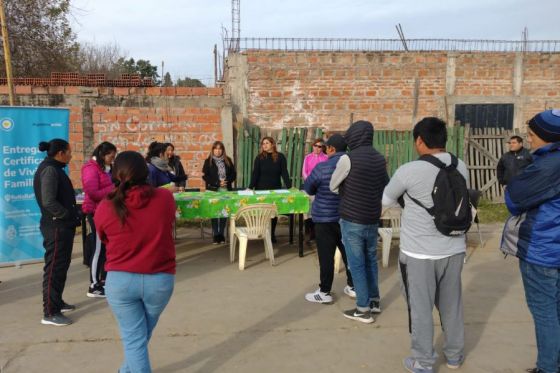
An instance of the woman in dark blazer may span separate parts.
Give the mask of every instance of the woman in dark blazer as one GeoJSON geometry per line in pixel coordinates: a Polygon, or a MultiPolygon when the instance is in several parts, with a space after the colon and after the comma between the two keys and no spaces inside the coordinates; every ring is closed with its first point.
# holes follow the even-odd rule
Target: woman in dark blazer
{"type": "MultiPolygon", "coordinates": [[[[232,190],[232,185],[236,179],[236,170],[233,161],[226,154],[225,148],[223,143],[216,140],[213,144],[212,149],[208,157],[205,161],[203,167],[203,175],[202,177],[205,182],[207,190],[218,191],[232,190]]],[[[224,231],[227,218],[216,218],[211,220],[213,233],[213,244],[225,243],[224,231]]]]}
{"type": "MultiPolygon", "coordinates": [[[[262,190],[281,189],[283,180],[286,188],[290,189],[292,185],[287,168],[287,161],[284,155],[277,151],[276,144],[272,137],[264,137],[261,142],[261,151],[255,159],[251,180],[249,187],[251,189],[262,190]]],[[[275,230],[277,222],[277,218],[273,218],[271,224],[271,241],[276,244],[275,230]]]]}

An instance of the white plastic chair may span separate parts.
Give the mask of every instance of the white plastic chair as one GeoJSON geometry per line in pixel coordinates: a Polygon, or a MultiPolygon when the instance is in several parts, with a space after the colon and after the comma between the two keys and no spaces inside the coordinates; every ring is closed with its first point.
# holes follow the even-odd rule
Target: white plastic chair
{"type": "Polygon", "coordinates": [[[265,258],[270,259],[271,265],[275,265],[273,249],[271,238],[271,219],[277,216],[277,207],[273,204],[255,204],[240,208],[237,213],[230,216],[230,260],[233,264],[235,260],[236,242],[239,238],[239,270],[244,270],[247,246],[248,240],[264,240],[265,252],[265,258]],[[242,218],[245,222],[245,226],[237,227],[236,222],[242,218]]]}
{"type": "Polygon", "coordinates": [[[400,236],[401,214],[402,210],[399,208],[389,208],[384,211],[381,218],[383,220],[390,220],[390,227],[385,227],[377,229],[382,242],[382,264],[383,268],[388,267],[389,257],[391,246],[391,242],[393,237],[397,238],[400,236]]]}

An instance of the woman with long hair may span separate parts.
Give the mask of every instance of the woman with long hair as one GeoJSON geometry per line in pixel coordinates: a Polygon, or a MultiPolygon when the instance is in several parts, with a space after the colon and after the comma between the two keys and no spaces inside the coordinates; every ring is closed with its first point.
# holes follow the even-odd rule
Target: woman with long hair
{"type": "Polygon", "coordinates": [[[94,219],[98,234],[105,244],[107,257],[106,264],[107,276],[105,289],[108,302],[119,326],[125,357],[119,372],[151,372],[148,351],[148,343],[160,316],[167,304],[173,291],[175,274],[175,249],[172,233],[176,207],[172,193],[164,188],[155,188],[147,184],[148,168],[141,154],[131,151],[124,151],[115,158],[112,174],[118,185],[98,207],[94,219]]]}
{"type": "Polygon", "coordinates": [[[95,225],[93,220],[97,206],[115,187],[111,178],[111,172],[112,164],[116,156],[117,150],[116,146],[109,142],[101,142],[94,150],[90,160],[84,164],[81,170],[81,176],[84,195],[84,201],[82,206],[82,210],[85,215],[90,226],[91,233],[94,238],[92,243],[95,248],[90,252],[91,256],[88,259],[88,264],[90,268],[90,284],[86,296],[94,298],[105,298],[104,284],[106,275],[104,268],[105,258],[105,247],[97,235],[95,225]]]}
{"type": "Polygon", "coordinates": [[[164,143],[154,142],[150,144],[146,160],[149,169],[148,182],[155,187],[164,187],[174,192],[178,190],[176,184],[186,180],[186,175],[179,176],[172,173],[167,156],[165,155],[167,146],[164,143]]]}
{"type": "MultiPolygon", "coordinates": [[[[285,156],[281,153],[277,151],[275,140],[271,137],[264,137],[261,141],[261,150],[255,159],[249,188],[259,190],[267,190],[282,189],[282,179],[286,188],[291,188],[291,182],[287,168],[287,162],[285,156]]],[[[275,231],[277,222],[277,218],[273,218],[271,226],[271,239],[274,244],[276,242],[275,231]]]]}
{"type": "Polygon", "coordinates": [[[175,182],[175,185],[180,188],[186,188],[186,181],[188,178],[185,172],[179,156],[175,154],[175,146],[171,143],[165,143],[165,157],[167,158],[169,167],[170,168],[169,172],[177,178],[185,179],[181,181],[175,182]]]}
{"type": "MultiPolygon", "coordinates": [[[[203,175],[202,177],[205,182],[207,190],[219,191],[222,190],[232,190],[232,185],[236,179],[236,170],[232,160],[226,155],[226,151],[224,145],[221,141],[215,141],[208,157],[205,161],[203,167],[203,175]]],[[[213,235],[213,243],[217,244],[225,242],[224,232],[227,219],[224,218],[211,219],[213,235]]]]}

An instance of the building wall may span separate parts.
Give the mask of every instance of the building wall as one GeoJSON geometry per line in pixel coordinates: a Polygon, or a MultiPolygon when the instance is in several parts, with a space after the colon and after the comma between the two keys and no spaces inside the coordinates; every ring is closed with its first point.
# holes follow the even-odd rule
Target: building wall
{"type": "MultiPolygon", "coordinates": [[[[70,165],[70,176],[75,187],[81,188],[80,172],[81,166],[90,156],[95,146],[104,140],[114,143],[119,151],[134,150],[145,154],[150,141],[173,142],[189,177],[188,187],[202,187],[201,175],[202,163],[209,153],[213,142],[217,140],[225,141],[227,150],[233,148],[231,108],[224,96],[221,88],[136,88],[46,87],[17,86],[17,105],[61,107],[70,108],[70,143],[73,149],[73,159],[70,165]]],[[[0,86],[0,99],[4,106],[8,103],[6,86],[0,86]]]]}
{"type": "Polygon", "coordinates": [[[521,127],[532,115],[548,107],[560,107],[560,54],[540,53],[519,54],[513,53],[453,52],[317,52],[249,51],[228,56],[227,88],[237,114],[242,116],[244,121],[267,129],[276,129],[286,126],[322,127],[331,130],[344,130],[352,119],[367,119],[380,129],[408,129],[424,116],[438,116],[454,124],[454,104],[514,103],[514,127],[521,127]]]}

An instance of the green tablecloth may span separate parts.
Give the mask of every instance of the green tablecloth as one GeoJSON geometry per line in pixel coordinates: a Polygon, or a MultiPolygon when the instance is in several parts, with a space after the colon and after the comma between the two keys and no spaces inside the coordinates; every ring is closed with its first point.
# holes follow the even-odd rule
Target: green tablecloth
{"type": "Polygon", "coordinates": [[[261,203],[271,203],[276,205],[279,214],[292,214],[307,213],[309,210],[309,198],[304,192],[297,190],[290,190],[284,193],[272,190],[267,194],[239,195],[238,192],[186,192],[174,194],[178,210],[178,217],[184,219],[210,218],[227,217],[236,212],[241,207],[252,204],[261,203]]]}

